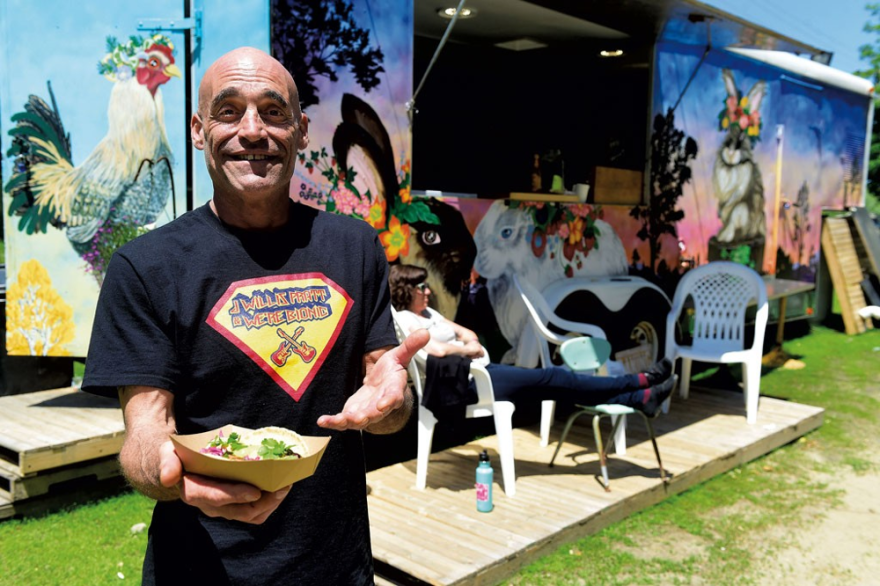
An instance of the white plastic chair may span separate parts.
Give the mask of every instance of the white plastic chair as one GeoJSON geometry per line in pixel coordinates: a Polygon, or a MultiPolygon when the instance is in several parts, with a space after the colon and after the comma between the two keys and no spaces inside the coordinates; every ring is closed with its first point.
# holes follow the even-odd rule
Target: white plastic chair
{"type": "Polygon", "coordinates": [[[758,273],[746,266],[728,261],[714,261],[693,269],[685,274],[677,286],[667,323],[666,352],[670,359],[682,358],[682,371],[678,381],[681,398],[688,398],[692,361],[716,363],[742,363],[745,404],[748,424],[755,424],[757,417],[764,337],[768,315],[768,305],[765,283],[758,273]],[[689,298],[693,300],[693,339],[691,345],[685,346],[675,340],[675,333],[689,298]],[[754,338],[747,348],[745,336],[747,308],[756,302],[757,306],[754,328],[754,338]]]}
{"type": "MultiPolygon", "coordinates": [[[[490,376],[486,368],[471,362],[470,373],[475,383],[478,397],[478,403],[466,406],[466,418],[474,418],[492,416],[494,420],[505,494],[510,497],[515,496],[515,465],[513,452],[512,419],[515,407],[511,401],[496,401],[490,376]]],[[[438,420],[431,411],[422,405],[426,373],[427,353],[421,349],[409,363],[408,372],[416,392],[416,401],[418,405],[418,430],[416,488],[423,491],[426,487],[428,463],[430,458],[434,428],[438,420]]],[[[392,308],[395,330],[401,343],[407,335],[400,325],[396,311],[392,308]]]]}
{"type": "MultiPolygon", "coordinates": [[[[554,366],[549,347],[551,343],[560,347],[566,340],[573,338],[572,334],[607,339],[604,331],[599,327],[591,324],[570,321],[560,317],[552,311],[541,293],[525,280],[520,279],[517,275],[513,275],[513,281],[528,312],[531,327],[539,342],[540,365],[546,368],[554,366]],[[569,333],[560,334],[550,329],[550,324],[569,333]]],[[[549,445],[549,436],[555,411],[555,401],[545,399],[542,403],[540,430],[540,444],[543,448],[549,445]]],[[[618,438],[623,438],[625,423],[622,422],[618,438]]],[[[625,444],[625,438],[617,444],[625,444]]]]}

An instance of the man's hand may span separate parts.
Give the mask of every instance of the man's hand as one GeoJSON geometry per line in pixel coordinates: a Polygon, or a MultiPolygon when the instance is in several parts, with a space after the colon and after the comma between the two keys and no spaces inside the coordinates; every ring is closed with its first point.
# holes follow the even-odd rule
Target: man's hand
{"type": "Polygon", "coordinates": [[[208,517],[219,517],[251,524],[261,524],[275,511],[290,491],[290,485],[275,492],[265,492],[250,484],[224,481],[195,474],[185,474],[180,460],[174,450],[172,442],[167,441],[160,448],[160,483],[167,488],[178,486],[180,499],[187,504],[198,508],[208,517]]]}
{"type": "Polygon", "coordinates": [[[179,499],[198,508],[207,515],[256,524],[263,523],[280,504],[289,491],[290,486],[273,493],[264,492],[249,484],[231,482],[185,473],[181,462],[168,436],[176,431],[173,410],[173,396],[169,391],[150,387],[132,386],[120,389],[120,398],[126,425],[126,434],[120,456],[122,470],[130,484],[148,497],[163,501],[179,499]]]}
{"type": "Polygon", "coordinates": [[[389,350],[378,351],[365,356],[366,372],[363,386],[347,400],[342,412],[335,415],[322,415],[317,422],[320,427],[338,430],[365,430],[375,433],[391,433],[402,428],[408,418],[412,408],[412,397],[407,385],[407,374],[406,367],[415,354],[428,343],[430,336],[427,330],[421,329],[410,334],[400,345],[389,350]]]}

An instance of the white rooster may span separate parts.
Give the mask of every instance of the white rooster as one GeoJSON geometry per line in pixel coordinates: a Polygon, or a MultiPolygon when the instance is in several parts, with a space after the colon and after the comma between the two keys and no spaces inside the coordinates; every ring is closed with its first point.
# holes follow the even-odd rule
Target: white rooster
{"type": "MultiPolygon", "coordinates": [[[[14,144],[7,154],[16,159],[13,174],[5,188],[10,197],[10,212],[21,216],[18,229],[27,233],[46,232],[49,224],[64,230],[74,249],[94,267],[96,251],[103,233],[122,226],[142,227],[155,221],[173,194],[171,149],[166,136],[161,86],[181,73],[174,63],[174,47],[167,37],[158,34],[146,39],[133,36],[123,43],[107,38],[108,52],[98,65],[99,73],[114,83],[107,110],[108,132],[80,166],[73,166],[69,136],[65,132],[50,84],[49,91],[52,107],[38,96],[30,95],[24,111],[12,116],[16,126],[10,130],[14,144]]],[[[102,282],[104,263],[98,271],[90,271],[102,282]]]]}

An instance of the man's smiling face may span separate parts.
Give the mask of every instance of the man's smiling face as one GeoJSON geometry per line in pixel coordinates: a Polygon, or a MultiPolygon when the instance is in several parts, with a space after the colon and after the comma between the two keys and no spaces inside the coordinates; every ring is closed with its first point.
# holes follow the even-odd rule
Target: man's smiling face
{"type": "Polygon", "coordinates": [[[227,55],[207,71],[200,87],[198,114],[192,118],[193,145],[205,151],[206,164],[214,184],[215,196],[252,197],[278,196],[280,192],[287,194],[298,151],[307,145],[307,118],[300,112],[296,87],[288,72],[276,61],[264,53],[254,50],[243,50],[227,55]]]}

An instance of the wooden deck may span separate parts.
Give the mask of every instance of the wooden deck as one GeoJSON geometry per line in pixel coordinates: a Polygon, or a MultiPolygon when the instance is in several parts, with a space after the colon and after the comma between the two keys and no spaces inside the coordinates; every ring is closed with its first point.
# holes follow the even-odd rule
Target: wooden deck
{"type": "Polygon", "coordinates": [[[629,420],[627,455],[609,457],[610,492],[606,492],[596,479],[600,471],[588,416],[580,419],[570,433],[552,469],[547,466],[563,424],[556,421],[549,447],[540,448],[537,428],[515,429],[516,497],[509,498],[502,491],[495,436],[431,455],[426,491],[415,490],[415,460],[369,472],[368,479],[373,551],[378,573],[389,584],[478,585],[494,584],[565,543],[595,533],[614,522],[790,442],[822,425],[823,409],[762,396],[756,425],[746,424],[741,393],[693,388],[687,401],[673,399],[671,411],[654,422],[664,466],[672,476],[668,485],[661,483],[654,454],[640,419],[629,420]],[[495,467],[494,510],[489,514],[475,511],[474,473],[480,450],[488,449],[495,467]]]}

